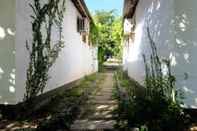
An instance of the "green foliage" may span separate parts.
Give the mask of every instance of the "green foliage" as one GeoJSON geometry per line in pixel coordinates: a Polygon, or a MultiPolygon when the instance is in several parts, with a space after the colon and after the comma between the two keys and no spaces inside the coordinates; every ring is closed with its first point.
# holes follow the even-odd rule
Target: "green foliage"
{"type": "Polygon", "coordinates": [[[148,62],[145,55],[143,56],[144,58],[146,74],[145,85],[146,86],[142,87],[134,81],[129,80],[123,73],[119,72],[116,76],[117,81],[120,81],[120,83],[116,85],[117,94],[116,97],[119,102],[119,106],[117,110],[120,118],[117,122],[121,128],[123,123],[127,123],[123,126],[125,129],[131,129],[132,127],[136,127],[140,128],[143,126],[147,128],[143,130],[158,131],[181,131],[185,129],[189,121],[180,105],[182,98],[179,92],[175,86],[175,78],[172,74],[169,60],[162,61],[157,54],[157,50],[156,45],[152,38],[148,27],[147,29],[148,37],[150,41],[151,51],[150,62],[148,62]],[[166,72],[163,71],[162,67],[166,67],[166,72]]]}
{"type": "Polygon", "coordinates": [[[98,23],[102,25],[109,25],[110,26],[113,22],[115,19],[115,13],[114,15],[115,11],[116,10],[107,11],[101,10],[103,11],[96,11],[94,17],[94,18],[96,21],[96,23],[98,23]]]}
{"type": "Polygon", "coordinates": [[[113,27],[112,30],[112,39],[114,40],[115,48],[114,47],[112,51],[114,56],[120,59],[122,58],[122,49],[123,51],[122,44],[122,29],[123,31],[122,26],[122,18],[120,17],[121,18],[116,18],[112,26],[113,27]]]}
{"type": "Polygon", "coordinates": [[[99,54],[98,54],[100,66],[106,60],[105,57],[106,55],[110,55],[116,57],[121,58],[122,47],[121,43],[122,39],[122,22],[120,17],[116,16],[114,10],[110,11],[96,11],[95,15],[94,16],[94,20],[97,28],[98,34],[96,34],[97,41],[98,45],[98,50],[99,54]]]}
{"type": "Polygon", "coordinates": [[[91,42],[93,45],[97,45],[98,43],[98,29],[96,25],[92,22],[90,24],[90,33],[89,38],[91,42]]]}
{"type": "Polygon", "coordinates": [[[176,89],[175,84],[176,79],[175,78],[172,74],[171,71],[170,60],[166,59],[165,60],[161,60],[158,55],[156,45],[151,36],[149,28],[147,28],[147,32],[150,43],[151,48],[150,63],[148,62],[145,55],[143,55],[143,59],[144,59],[146,75],[145,82],[145,86],[150,92],[150,94],[148,95],[152,96],[156,93],[168,100],[173,102],[177,104],[182,104],[181,102],[181,98],[178,90],[176,89]]]}
{"type": "Polygon", "coordinates": [[[48,72],[50,68],[58,57],[59,53],[63,47],[64,43],[62,40],[62,22],[64,17],[65,7],[65,0],[48,0],[44,3],[39,0],[34,0],[32,4],[29,5],[32,9],[34,13],[31,17],[33,21],[32,22],[32,29],[33,41],[31,42],[31,46],[27,41],[26,45],[29,52],[30,59],[29,66],[27,70],[26,90],[25,99],[26,100],[30,99],[34,97],[38,94],[43,91],[46,85],[48,78],[49,80],[48,72]],[[57,43],[52,43],[51,38],[52,32],[52,27],[58,28],[59,34],[59,39],[57,43]]]}

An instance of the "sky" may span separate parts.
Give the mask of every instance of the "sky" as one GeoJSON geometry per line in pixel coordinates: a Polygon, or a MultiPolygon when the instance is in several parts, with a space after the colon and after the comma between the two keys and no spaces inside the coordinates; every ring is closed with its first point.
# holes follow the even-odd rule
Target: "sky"
{"type": "Polygon", "coordinates": [[[122,14],[123,4],[123,0],[85,0],[87,6],[91,13],[94,13],[96,9],[97,10],[105,10],[110,11],[108,10],[116,9],[117,11],[116,10],[117,15],[121,16],[122,14]]]}

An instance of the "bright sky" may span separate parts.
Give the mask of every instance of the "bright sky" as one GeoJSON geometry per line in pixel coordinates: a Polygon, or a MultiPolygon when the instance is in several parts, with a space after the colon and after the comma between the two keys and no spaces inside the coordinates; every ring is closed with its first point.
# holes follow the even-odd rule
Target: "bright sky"
{"type": "Polygon", "coordinates": [[[123,4],[123,0],[85,0],[86,4],[87,4],[88,8],[92,14],[93,12],[94,14],[95,10],[106,10],[108,11],[114,9],[118,10],[116,12],[116,13],[121,16],[122,14],[123,4]]]}

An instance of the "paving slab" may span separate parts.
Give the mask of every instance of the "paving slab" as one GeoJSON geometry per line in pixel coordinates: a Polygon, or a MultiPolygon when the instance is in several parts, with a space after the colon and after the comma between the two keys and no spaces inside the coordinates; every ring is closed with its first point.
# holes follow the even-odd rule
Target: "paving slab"
{"type": "Polygon", "coordinates": [[[98,91],[94,96],[90,96],[90,98],[87,103],[88,104],[87,108],[78,120],[77,119],[71,127],[71,130],[73,131],[85,131],[92,130],[97,131],[110,130],[114,130],[113,127],[116,121],[115,120],[113,115],[113,111],[117,106],[117,101],[113,100],[112,96],[113,86],[113,73],[109,72],[107,72],[106,74],[105,72],[106,78],[101,85],[100,89],[98,91]]]}

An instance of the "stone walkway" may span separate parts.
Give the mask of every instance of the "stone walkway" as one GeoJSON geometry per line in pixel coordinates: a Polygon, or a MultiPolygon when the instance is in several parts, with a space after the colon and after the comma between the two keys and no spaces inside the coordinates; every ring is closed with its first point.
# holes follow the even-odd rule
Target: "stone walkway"
{"type": "Polygon", "coordinates": [[[74,131],[90,131],[90,130],[94,131],[113,130],[113,126],[115,123],[115,119],[114,121],[112,112],[117,105],[116,103],[117,102],[112,99],[113,81],[113,73],[105,73],[106,77],[102,84],[101,85],[99,90],[92,96],[90,98],[88,102],[84,112],[81,115],[78,120],[77,119],[71,127],[71,130],[74,131]]]}

